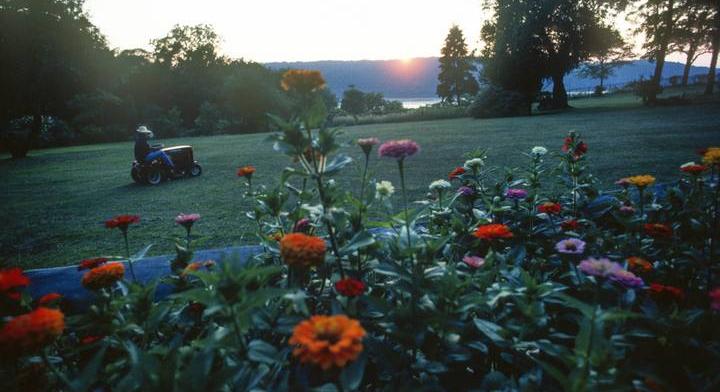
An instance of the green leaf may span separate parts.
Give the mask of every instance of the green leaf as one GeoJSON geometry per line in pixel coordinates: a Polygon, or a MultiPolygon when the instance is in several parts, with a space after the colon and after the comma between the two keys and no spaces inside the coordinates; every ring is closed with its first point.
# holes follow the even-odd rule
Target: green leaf
{"type": "Polygon", "coordinates": [[[344,368],[340,375],[340,381],[344,391],[352,391],[358,389],[362,381],[367,360],[367,356],[364,352],[359,358],[344,368]]]}
{"type": "Polygon", "coordinates": [[[359,232],[346,244],[340,249],[340,255],[347,255],[352,253],[360,249],[371,245],[375,243],[375,240],[373,235],[367,231],[363,231],[365,230],[359,232]]]}
{"type": "Polygon", "coordinates": [[[135,261],[144,258],[147,253],[154,245],[155,244],[150,244],[140,251],[134,255],[130,258],[131,261],[135,261]]]}
{"type": "Polygon", "coordinates": [[[252,341],[248,345],[248,358],[253,361],[257,362],[264,363],[271,365],[277,363],[277,359],[278,353],[276,348],[268,343],[261,340],[257,339],[252,341]]]}
{"type": "Polygon", "coordinates": [[[337,172],[352,162],[352,158],[343,154],[339,154],[333,158],[326,166],[324,173],[325,174],[329,175],[333,174],[337,172]]]}
{"type": "Polygon", "coordinates": [[[500,326],[494,323],[489,321],[476,318],[473,321],[478,330],[484,334],[494,342],[497,344],[504,343],[504,338],[500,335],[504,333],[504,329],[500,326]]]}
{"type": "Polygon", "coordinates": [[[107,346],[102,346],[84,368],[80,374],[73,378],[71,384],[71,388],[76,391],[87,391],[90,387],[97,379],[97,374],[101,367],[104,356],[107,346]]]}

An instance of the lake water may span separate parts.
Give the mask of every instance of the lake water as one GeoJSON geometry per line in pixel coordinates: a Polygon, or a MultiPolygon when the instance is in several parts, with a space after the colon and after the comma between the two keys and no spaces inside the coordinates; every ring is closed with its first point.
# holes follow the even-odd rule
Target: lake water
{"type": "Polygon", "coordinates": [[[387,100],[400,101],[402,102],[404,108],[409,109],[413,109],[418,108],[429,105],[441,102],[438,97],[415,97],[413,98],[386,98],[387,100]]]}

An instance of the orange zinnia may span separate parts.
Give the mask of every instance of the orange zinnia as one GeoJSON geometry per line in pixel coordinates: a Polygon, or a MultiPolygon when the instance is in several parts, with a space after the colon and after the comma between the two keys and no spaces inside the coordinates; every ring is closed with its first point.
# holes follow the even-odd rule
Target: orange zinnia
{"type": "Polygon", "coordinates": [[[14,267],[16,268],[11,268],[0,270],[0,294],[1,294],[11,299],[16,301],[21,298],[21,294],[20,289],[28,286],[30,282],[29,278],[26,276],[20,268],[14,267]]]}
{"type": "Polygon", "coordinates": [[[339,368],[344,367],[347,363],[356,359],[363,350],[362,340],[366,333],[358,321],[343,315],[326,316],[322,315],[317,315],[299,323],[293,330],[293,334],[289,341],[290,345],[294,346],[293,355],[299,358],[302,363],[310,362],[326,370],[334,366],[339,368]]]}
{"type": "Polygon", "coordinates": [[[51,343],[62,334],[65,326],[63,313],[61,311],[44,307],[40,307],[29,313],[14,318],[4,325],[0,331],[0,346],[3,352],[8,352],[14,355],[19,355],[34,352],[51,343]]]}
{"type": "Polygon", "coordinates": [[[82,277],[82,285],[88,289],[93,290],[97,290],[108,287],[123,278],[124,274],[124,264],[117,262],[106,264],[90,270],[82,277]]]}
{"type": "Polygon", "coordinates": [[[238,169],[237,174],[238,177],[246,177],[251,178],[255,171],[256,171],[255,167],[251,165],[246,165],[248,166],[241,167],[238,169]]]}
{"type": "Polygon", "coordinates": [[[37,300],[39,306],[48,307],[56,307],[59,303],[62,297],[60,294],[56,293],[51,293],[44,295],[37,300]]]}
{"type": "Polygon", "coordinates": [[[325,81],[319,71],[307,70],[299,70],[290,70],[284,73],[281,82],[282,89],[286,91],[296,91],[302,94],[306,94],[322,88],[325,86],[325,81]]]}
{"type": "Polygon", "coordinates": [[[509,227],[503,224],[486,224],[478,227],[474,233],[475,237],[486,240],[492,240],[504,238],[512,238],[513,234],[509,228],[509,227]]]}
{"type": "Polygon", "coordinates": [[[300,233],[291,233],[284,236],[280,241],[280,252],[285,263],[291,266],[299,266],[306,267],[315,266],[323,263],[325,258],[326,246],[325,241],[321,238],[300,233]]]}
{"type": "Polygon", "coordinates": [[[652,263],[640,257],[629,257],[627,260],[629,269],[638,271],[643,272],[650,272],[653,268],[652,263]]]}

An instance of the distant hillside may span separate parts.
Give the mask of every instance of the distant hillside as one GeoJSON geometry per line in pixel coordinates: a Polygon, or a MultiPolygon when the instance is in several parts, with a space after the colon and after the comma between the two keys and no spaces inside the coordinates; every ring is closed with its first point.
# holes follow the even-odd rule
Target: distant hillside
{"type": "MultiPolygon", "coordinates": [[[[382,92],[386,97],[399,98],[414,98],[435,97],[438,69],[438,57],[416,58],[409,61],[393,60],[329,61],[267,63],[266,65],[275,69],[291,68],[314,69],[322,72],[331,90],[340,97],[347,86],[353,84],[363,91],[382,92]]],[[[651,76],[654,70],[654,64],[643,60],[638,60],[618,69],[615,76],[606,81],[606,86],[618,86],[643,77],[647,79],[651,76]]],[[[590,90],[599,82],[592,80],[579,78],[574,72],[565,78],[566,87],[569,91],[578,90],[590,90]]],[[[670,62],[665,65],[663,78],[682,74],[683,64],[670,62]]],[[[691,75],[707,74],[707,67],[693,67],[691,75]]]]}

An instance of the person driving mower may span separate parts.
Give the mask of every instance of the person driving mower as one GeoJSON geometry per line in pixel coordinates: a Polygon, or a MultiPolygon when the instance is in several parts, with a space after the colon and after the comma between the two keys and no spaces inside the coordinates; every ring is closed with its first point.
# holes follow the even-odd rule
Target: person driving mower
{"type": "Polygon", "coordinates": [[[148,142],[148,140],[154,138],[154,134],[145,126],[140,126],[135,133],[135,142],[134,151],[135,159],[139,162],[150,162],[155,159],[159,158],[171,169],[173,173],[177,173],[175,166],[171,158],[160,148],[153,148],[148,142]]]}

